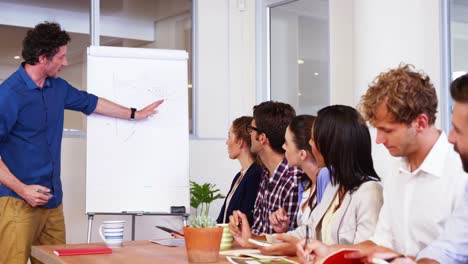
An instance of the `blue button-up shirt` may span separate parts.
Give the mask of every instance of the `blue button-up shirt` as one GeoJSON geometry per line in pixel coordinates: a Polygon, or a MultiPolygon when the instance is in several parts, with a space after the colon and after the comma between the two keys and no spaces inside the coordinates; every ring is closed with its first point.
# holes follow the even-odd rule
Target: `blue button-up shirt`
{"type": "Polygon", "coordinates": [[[463,202],[456,208],[454,212],[446,223],[444,231],[438,239],[434,241],[427,247],[419,253],[417,257],[418,259],[427,258],[432,259],[444,264],[464,264],[468,263],[468,183],[465,187],[463,202]]]}
{"type": "MultiPolygon", "coordinates": [[[[0,85],[0,157],[15,177],[25,184],[30,185],[36,184],[49,188],[54,196],[43,208],[54,208],[60,205],[63,197],[60,176],[61,144],[63,131],[64,109],[80,111],[89,115],[95,110],[98,98],[94,95],[78,90],[61,78],[47,78],[42,88],[38,87],[26,72],[22,65],[18,70],[14,73],[0,85]]],[[[23,199],[6,186],[0,184],[0,197],[9,196],[23,199]]]]}

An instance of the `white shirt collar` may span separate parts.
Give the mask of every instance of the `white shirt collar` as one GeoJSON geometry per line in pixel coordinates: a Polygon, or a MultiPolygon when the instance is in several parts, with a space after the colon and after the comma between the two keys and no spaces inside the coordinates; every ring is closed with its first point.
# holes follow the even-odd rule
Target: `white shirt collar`
{"type": "Polygon", "coordinates": [[[404,157],[402,160],[401,166],[399,169],[400,172],[411,174],[413,176],[418,175],[421,171],[434,176],[439,177],[439,178],[443,176],[443,170],[444,162],[440,162],[445,159],[445,158],[448,153],[448,151],[452,146],[448,141],[446,134],[442,131],[440,134],[438,139],[431,149],[427,156],[425,158],[422,163],[417,169],[412,172],[409,171],[410,165],[404,157]]]}

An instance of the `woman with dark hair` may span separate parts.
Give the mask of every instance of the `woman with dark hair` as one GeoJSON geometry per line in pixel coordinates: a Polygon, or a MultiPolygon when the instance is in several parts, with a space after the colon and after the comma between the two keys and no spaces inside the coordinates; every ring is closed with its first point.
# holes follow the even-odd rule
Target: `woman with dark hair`
{"type": "Polygon", "coordinates": [[[241,170],[237,173],[232,182],[231,187],[227,195],[218,217],[217,220],[218,223],[229,223],[229,216],[232,215],[233,210],[238,210],[245,212],[250,223],[253,223],[253,210],[263,169],[256,161],[256,156],[250,151],[251,143],[251,138],[246,129],[247,125],[251,123],[253,117],[242,116],[233,121],[232,125],[228,133],[228,138],[226,142],[230,159],[237,159],[241,166],[241,170]]]}
{"type": "MultiPolygon", "coordinates": [[[[309,141],[311,137],[311,130],[316,117],[309,115],[299,115],[294,118],[286,129],[285,140],[283,147],[288,164],[300,167],[305,173],[299,185],[299,199],[300,205],[297,217],[298,226],[307,223],[311,212],[320,201],[326,187],[330,181],[330,176],[327,168],[322,168],[318,167],[311,148],[309,141]]],[[[284,209],[280,208],[270,215],[270,221],[276,233],[288,232],[289,222],[290,222],[284,209]]]]}
{"type": "Polygon", "coordinates": [[[325,166],[332,172],[331,182],[326,189],[321,202],[313,212],[308,226],[303,226],[287,234],[303,239],[306,235],[306,229],[310,229],[310,238],[319,240],[326,244],[354,244],[366,240],[373,234],[383,200],[380,179],[374,168],[371,153],[371,140],[369,130],[362,116],[352,107],[340,105],[335,105],[321,109],[314,124],[312,135],[310,142],[318,166],[325,166]]]}

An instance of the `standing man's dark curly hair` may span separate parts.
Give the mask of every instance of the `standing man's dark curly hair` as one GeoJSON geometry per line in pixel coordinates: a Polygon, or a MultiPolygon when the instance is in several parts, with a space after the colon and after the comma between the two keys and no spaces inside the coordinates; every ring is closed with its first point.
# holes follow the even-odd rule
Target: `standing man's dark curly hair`
{"type": "Polygon", "coordinates": [[[60,47],[68,44],[71,39],[69,35],[66,31],[61,29],[60,25],[58,23],[50,22],[44,21],[46,22],[36,25],[34,29],[28,31],[26,36],[23,41],[23,45],[22,56],[27,64],[34,65],[39,61],[39,55],[46,55],[47,59],[51,59],[58,51],[60,47]]]}

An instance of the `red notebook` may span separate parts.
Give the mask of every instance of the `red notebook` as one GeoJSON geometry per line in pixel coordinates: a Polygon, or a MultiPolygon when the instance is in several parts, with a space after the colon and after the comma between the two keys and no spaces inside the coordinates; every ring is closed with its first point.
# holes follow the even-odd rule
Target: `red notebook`
{"type": "Polygon", "coordinates": [[[107,247],[93,247],[91,248],[79,248],[59,249],[55,250],[53,253],[58,256],[66,256],[81,255],[102,254],[108,254],[112,253],[112,249],[107,247]]]}
{"type": "Polygon", "coordinates": [[[322,262],[322,264],[361,264],[362,262],[358,259],[346,259],[345,260],[344,255],[354,252],[359,251],[355,249],[341,249],[331,254],[325,258],[322,262]]]}

